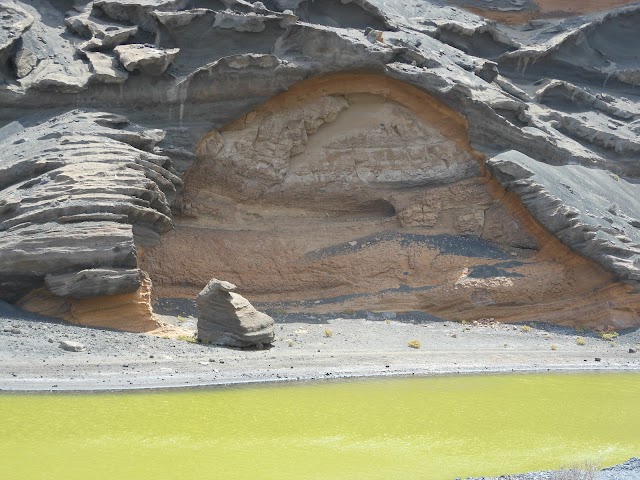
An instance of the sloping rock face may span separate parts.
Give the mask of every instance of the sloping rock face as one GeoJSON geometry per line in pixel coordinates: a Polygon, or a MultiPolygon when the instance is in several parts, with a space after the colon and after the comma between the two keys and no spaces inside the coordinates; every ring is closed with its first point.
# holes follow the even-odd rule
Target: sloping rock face
{"type": "Polygon", "coordinates": [[[257,311],[248,300],[233,291],[238,287],[228,282],[212,279],[197,297],[197,305],[199,310],[198,323],[198,339],[206,342],[224,346],[239,347],[239,348],[257,346],[261,347],[272,342],[275,338],[273,319],[264,313],[257,311]]]}
{"type": "MultiPolygon", "coordinates": [[[[556,14],[561,1],[491,2],[497,13],[522,15],[503,25],[437,1],[363,0],[344,1],[144,0],[20,0],[0,7],[0,146],[0,298],[17,302],[39,289],[71,303],[136,294],[147,270],[158,296],[193,296],[213,275],[224,275],[264,302],[288,303],[286,308],[339,311],[343,309],[420,310],[449,318],[539,319],[564,323],[631,325],[638,322],[636,187],[640,177],[638,59],[640,7],[621,1],[584,2],[573,11],[556,14]]],[[[455,4],[473,9],[482,2],[456,0],[455,4]]]]}
{"type": "Polygon", "coordinates": [[[488,163],[490,169],[506,189],[515,191],[521,198],[526,207],[549,231],[587,257],[595,259],[628,283],[640,286],[640,221],[637,216],[640,212],[640,185],[627,182],[611,172],[574,165],[551,166],[538,162],[519,152],[509,151],[492,158],[488,163]]]}

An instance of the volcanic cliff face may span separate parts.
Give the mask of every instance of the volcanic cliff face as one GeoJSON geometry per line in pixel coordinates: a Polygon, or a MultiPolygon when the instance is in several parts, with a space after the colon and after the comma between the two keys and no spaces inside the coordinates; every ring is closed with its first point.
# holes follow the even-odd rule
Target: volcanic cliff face
{"type": "Polygon", "coordinates": [[[148,298],[194,297],[213,276],[236,283],[249,298],[292,311],[419,310],[444,318],[548,321],[567,324],[628,326],[640,323],[640,171],[638,139],[640,64],[633,40],[640,41],[638,5],[598,12],[600,5],[546,17],[550,2],[519,6],[537,18],[526,25],[499,24],[435,1],[411,5],[398,1],[247,1],[130,0],[60,1],[32,0],[0,6],[7,28],[0,39],[2,118],[0,172],[0,298],[75,322],[141,331],[155,327],[148,298]]]}

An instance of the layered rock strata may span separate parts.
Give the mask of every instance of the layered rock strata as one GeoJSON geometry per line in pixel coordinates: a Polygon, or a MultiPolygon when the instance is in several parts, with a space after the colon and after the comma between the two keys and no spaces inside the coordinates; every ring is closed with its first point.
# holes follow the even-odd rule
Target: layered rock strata
{"type": "Polygon", "coordinates": [[[625,2],[584,2],[570,15],[550,15],[560,2],[490,2],[498,9],[505,7],[536,14],[527,25],[496,23],[437,1],[410,3],[398,0],[316,1],[79,0],[72,2],[32,0],[0,5],[0,111],[2,155],[0,159],[0,298],[16,301],[40,287],[68,302],[129,295],[148,269],[157,295],[192,295],[217,271],[268,301],[310,301],[309,308],[417,308],[442,316],[471,318],[490,314],[505,319],[541,318],[550,321],[637,324],[637,204],[632,199],[640,175],[638,57],[640,7],[634,5],[598,12],[625,2]],[[171,210],[183,171],[189,188],[171,210]],[[562,183],[581,196],[578,200],[556,185],[567,176],[581,179],[562,183]],[[337,79],[326,75],[356,71],[372,75],[337,79]],[[202,250],[200,257],[184,247],[191,244],[202,250]],[[125,116],[144,127],[126,126],[125,116]],[[582,195],[595,184],[598,195],[582,195]]]}
{"type": "Polygon", "coordinates": [[[492,158],[488,163],[489,169],[507,190],[516,192],[528,210],[544,225],[547,230],[585,256],[596,260],[624,281],[640,289],[640,185],[629,182],[606,170],[590,169],[575,165],[551,166],[534,160],[520,152],[509,151],[492,158]]]}
{"type": "Polygon", "coordinates": [[[202,291],[197,295],[198,317],[198,339],[208,343],[225,346],[243,348],[256,346],[260,348],[274,341],[274,323],[272,318],[264,313],[257,311],[248,300],[233,291],[238,287],[228,282],[212,279],[202,291]]]}
{"type": "Polygon", "coordinates": [[[193,296],[198,284],[216,271],[243,286],[253,297],[281,310],[311,312],[370,310],[422,310],[443,317],[469,320],[491,317],[507,320],[530,319],[532,307],[538,319],[571,325],[578,311],[582,325],[610,324],[619,327],[633,324],[639,312],[637,298],[628,287],[612,284],[613,276],[565,248],[537,224],[516,198],[510,197],[485,171],[481,157],[468,146],[464,119],[429,96],[402,83],[374,75],[354,74],[330,76],[303,82],[235,122],[204,137],[197,147],[198,159],[185,176],[185,188],[174,207],[176,228],[162,237],[159,245],[146,251],[142,263],[154,278],[158,296],[193,296]]]}
{"type": "MultiPolygon", "coordinates": [[[[140,232],[138,242],[149,245],[172,226],[169,205],[182,181],[172,173],[169,158],[153,153],[153,147],[162,137],[162,131],[142,129],[130,124],[125,118],[113,114],[73,111],[28,128],[14,121],[0,131],[3,154],[0,163],[0,298],[11,301],[17,300],[36,288],[45,287],[54,295],[76,299],[133,294],[142,287],[144,277],[137,263],[136,232],[140,232]]],[[[118,320],[105,321],[105,326],[112,326],[118,320]]],[[[30,302],[22,302],[25,306],[38,309],[30,302]]],[[[156,325],[147,314],[150,327],[156,325]]]]}

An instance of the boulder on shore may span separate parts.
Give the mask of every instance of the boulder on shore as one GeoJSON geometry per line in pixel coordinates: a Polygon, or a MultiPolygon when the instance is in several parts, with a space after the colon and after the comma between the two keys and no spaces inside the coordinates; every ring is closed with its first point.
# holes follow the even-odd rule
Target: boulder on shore
{"type": "Polygon", "coordinates": [[[260,346],[271,343],[274,339],[274,321],[270,316],[255,309],[248,300],[233,291],[237,288],[234,284],[216,279],[212,279],[204,289],[198,295],[196,301],[199,312],[197,328],[198,338],[203,341],[219,345],[234,347],[245,347],[260,346]]]}

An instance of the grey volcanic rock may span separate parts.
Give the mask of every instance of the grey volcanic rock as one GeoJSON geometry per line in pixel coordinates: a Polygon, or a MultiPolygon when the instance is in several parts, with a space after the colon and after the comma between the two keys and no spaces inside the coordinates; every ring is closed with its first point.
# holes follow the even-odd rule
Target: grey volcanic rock
{"type": "Polygon", "coordinates": [[[122,45],[115,48],[114,50],[118,55],[124,67],[131,72],[138,71],[153,76],[161,75],[173,61],[179,52],[179,48],[166,50],[153,47],[149,45],[122,45]]]}
{"type": "Polygon", "coordinates": [[[133,26],[123,25],[98,18],[93,15],[93,8],[90,2],[79,14],[70,16],[65,19],[65,23],[69,30],[81,36],[90,39],[80,46],[84,49],[89,50],[110,49],[127,41],[138,32],[138,26],[133,26]]]}
{"type": "Polygon", "coordinates": [[[181,184],[180,178],[173,174],[169,158],[149,152],[162,136],[161,132],[131,126],[125,118],[116,115],[73,111],[31,127],[13,123],[0,130],[0,143],[3,153],[0,161],[0,298],[14,300],[30,289],[42,285],[46,276],[53,291],[61,295],[109,295],[135,290],[133,280],[139,278],[132,224],[161,234],[172,227],[169,206],[181,184]],[[117,269],[108,274],[103,269],[117,269]]]}
{"type": "Polygon", "coordinates": [[[606,170],[592,169],[575,165],[551,166],[535,160],[517,151],[509,151],[495,157],[487,162],[488,167],[505,188],[518,194],[529,211],[550,231],[567,245],[611,270],[622,280],[640,287],[640,185],[629,182],[606,170]]]}
{"type": "Polygon", "coordinates": [[[34,54],[30,50],[25,48],[20,50],[16,53],[14,61],[16,72],[16,76],[19,78],[23,78],[33,71],[37,64],[37,59],[34,54]]]}
{"type": "Polygon", "coordinates": [[[128,22],[138,25],[141,29],[153,32],[155,31],[155,24],[153,20],[152,13],[158,11],[169,12],[185,9],[188,3],[188,0],[97,0],[93,2],[94,8],[102,11],[105,15],[114,20],[128,22]]]}
{"type": "Polygon", "coordinates": [[[53,222],[34,224],[26,223],[10,230],[0,231],[0,293],[3,299],[14,301],[32,289],[42,285],[46,275],[57,272],[80,271],[98,266],[114,268],[136,268],[136,250],[130,225],[105,221],[92,221],[65,225],[53,222]]]}
{"type": "Polygon", "coordinates": [[[92,80],[97,82],[122,84],[128,77],[128,73],[118,68],[119,65],[114,56],[97,52],[87,52],[86,55],[90,62],[94,73],[92,80]]]}
{"type": "Polygon", "coordinates": [[[137,269],[89,269],[71,273],[56,275],[47,275],[45,278],[45,284],[50,291],[56,295],[74,298],[85,298],[102,295],[112,295],[135,292],[139,288],[141,281],[141,271],[137,269]]]}
{"type": "Polygon", "coordinates": [[[26,10],[15,4],[11,5],[7,3],[3,3],[0,7],[0,58],[3,62],[7,59],[11,49],[19,40],[22,35],[33,23],[34,19],[26,10]]]}
{"type": "Polygon", "coordinates": [[[199,339],[215,344],[233,347],[246,347],[270,344],[274,339],[274,323],[272,318],[266,314],[258,311],[242,296],[234,292],[236,286],[228,282],[212,279],[206,287],[201,291],[196,300],[199,312],[197,327],[199,339]]]}
{"type": "Polygon", "coordinates": [[[72,341],[60,341],[58,346],[64,350],[72,352],[81,352],[86,351],[86,346],[83,344],[78,342],[72,341]]]}

